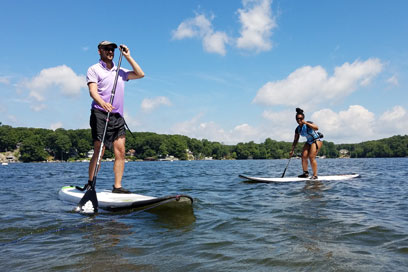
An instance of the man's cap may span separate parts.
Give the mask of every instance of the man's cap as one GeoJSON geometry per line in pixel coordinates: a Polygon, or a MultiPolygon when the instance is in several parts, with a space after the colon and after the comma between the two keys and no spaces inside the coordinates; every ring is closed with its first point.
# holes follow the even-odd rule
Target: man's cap
{"type": "Polygon", "coordinates": [[[101,47],[112,46],[115,48],[119,47],[114,43],[109,41],[107,41],[106,40],[101,42],[98,44],[98,49],[103,48],[101,47]]]}

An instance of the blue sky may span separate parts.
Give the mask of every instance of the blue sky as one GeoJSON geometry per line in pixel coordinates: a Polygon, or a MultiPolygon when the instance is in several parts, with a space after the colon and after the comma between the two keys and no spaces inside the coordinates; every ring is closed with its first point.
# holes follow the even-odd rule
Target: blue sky
{"type": "MultiPolygon", "coordinates": [[[[398,135],[408,135],[408,36],[407,1],[346,0],[324,1],[255,0],[229,1],[210,0],[146,1],[124,1],[122,5],[111,1],[22,1],[2,2],[2,30],[0,80],[0,122],[13,126],[75,129],[88,127],[91,100],[85,81],[87,68],[98,61],[97,44],[104,39],[129,46],[132,55],[145,72],[145,78],[128,82],[125,91],[125,117],[132,131],[147,131],[169,134],[178,134],[230,144],[249,141],[262,142],[268,137],[277,140],[292,141],[295,127],[295,107],[305,109],[306,118],[318,124],[326,140],[338,143],[355,143],[398,135]]],[[[127,69],[131,66],[125,61],[121,64],[127,69]]]]}

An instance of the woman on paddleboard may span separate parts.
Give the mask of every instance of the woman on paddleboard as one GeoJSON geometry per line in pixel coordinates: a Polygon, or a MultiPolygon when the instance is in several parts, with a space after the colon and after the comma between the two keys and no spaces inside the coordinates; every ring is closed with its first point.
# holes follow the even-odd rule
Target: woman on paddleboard
{"type": "Polygon", "coordinates": [[[305,178],[309,177],[308,166],[308,159],[310,160],[311,168],[312,166],[313,175],[310,179],[317,179],[317,164],[316,157],[323,144],[324,143],[320,140],[323,136],[321,133],[317,132],[318,126],[312,122],[304,120],[305,116],[303,110],[299,108],[296,108],[296,120],[298,125],[295,131],[295,134],[291,152],[290,153],[290,157],[292,157],[295,148],[299,140],[300,136],[304,136],[307,140],[303,147],[302,156],[302,163],[303,173],[297,177],[301,178],[305,178]]]}

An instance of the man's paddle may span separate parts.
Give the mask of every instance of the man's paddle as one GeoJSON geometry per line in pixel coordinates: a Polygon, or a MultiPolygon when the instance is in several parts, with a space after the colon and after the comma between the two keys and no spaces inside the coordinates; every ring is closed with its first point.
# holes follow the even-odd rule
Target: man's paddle
{"type": "MultiPolygon", "coordinates": [[[[76,211],[83,213],[96,213],[98,210],[98,202],[96,193],[95,188],[96,183],[96,179],[100,164],[102,152],[104,147],[104,142],[111,112],[107,113],[106,121],[102,138],[101,144],[99,150],[97,161],[92,182],[92,185],[88,189],[80,201],[76,209],[76,211]],[[92,204],[92,208],[88,207],[89,206],[84,207],[90,200],[92,204]]],[[[120,55],[117,67],[113,88],[111,92],[110,103],[111,105],[113,102],[116,90],[117,82],[123,53],[120,47],[120,55]]]]}
{"type": "Polygon", "coordinates": [[[292,155],[289,159],[287,164],[285,168],[281,178],[283,178],[285,174],[289,164],[292,157],[292,155]]]}

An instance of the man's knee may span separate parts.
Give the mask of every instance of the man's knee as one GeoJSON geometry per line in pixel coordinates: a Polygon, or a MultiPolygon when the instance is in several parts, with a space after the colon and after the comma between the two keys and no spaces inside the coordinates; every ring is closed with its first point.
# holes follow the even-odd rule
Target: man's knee
{"type": "Polygon", "coordinates": [[[115,157],[119,159],[124,159],[125,157],[125,146],[116,145],[114,151],[115,157]]]}
{"type": "Polygon", "coordinates": [[[119,151],[115,152],[115,158],[118,159],[123,159],[125,158],[125,154],[124,149],[123,151],[119,151]]]}

